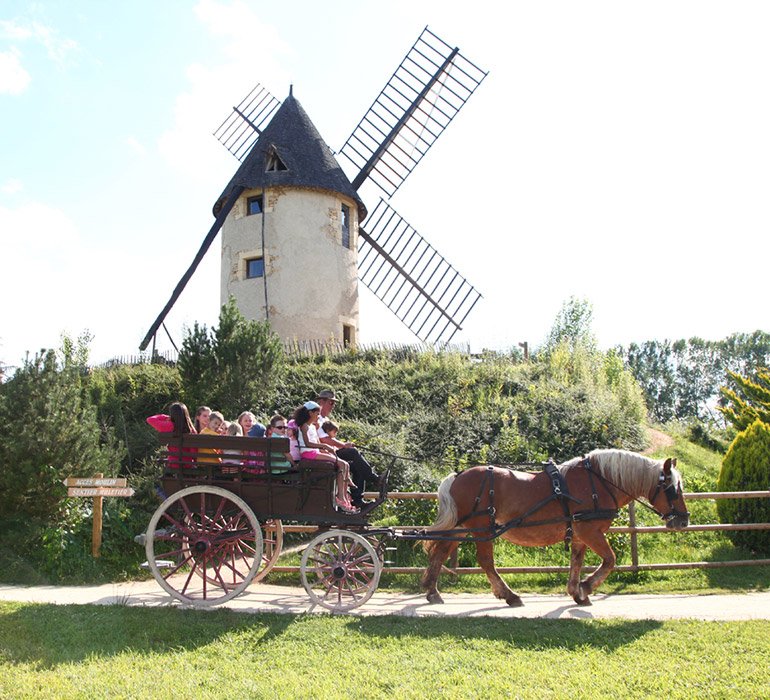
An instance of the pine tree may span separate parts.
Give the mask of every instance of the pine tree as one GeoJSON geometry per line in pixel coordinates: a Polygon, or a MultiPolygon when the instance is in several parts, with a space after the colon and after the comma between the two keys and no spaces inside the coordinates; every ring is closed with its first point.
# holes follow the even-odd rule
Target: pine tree
{"type": "Polygon", "coordinates": [[[756,371],[756,380],[740,375],[734,372],[728,372],[729,382],[735,388],[725,387],[720,388],[723,405],[718,408],[728,422],[732,423],[738,430],[744,430],[758,420],[770,426],[770,371],[764,367],[756,371]]]}

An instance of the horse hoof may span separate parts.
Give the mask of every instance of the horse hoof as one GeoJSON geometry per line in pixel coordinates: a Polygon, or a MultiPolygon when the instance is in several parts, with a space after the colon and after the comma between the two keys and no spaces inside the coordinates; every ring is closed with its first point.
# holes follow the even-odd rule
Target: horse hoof
{"type": "Polygon", "coordinates": [[[506,597],[506,602],[509,607],[521,607],[524,605],[522,599],[517,595],[513,595],[506,597]]]}
{"type": "Polygon", "coordinates": [[[428,603],[433,604],[442,604],[444,603],[443,599],[437,591],[436,593],[430,593],[426,596],[428,603]]]}
{"type": "Polygon", "coordinates": [[[577,605],[582,606],[591,606],[592,604],[588,596],[589,595],[581,595],[577,594],[573,596],[573,599],[577,605]]]}

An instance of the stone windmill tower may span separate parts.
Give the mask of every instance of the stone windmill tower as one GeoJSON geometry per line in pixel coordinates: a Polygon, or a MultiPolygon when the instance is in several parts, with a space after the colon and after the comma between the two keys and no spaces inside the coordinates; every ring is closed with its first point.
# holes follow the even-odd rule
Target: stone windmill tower
{"type": "Polygon", "coordinates": [[[242,164],[214,206],[215,215],[226,206],[233,190],[242,190],[222,228],[221,303],[233,295],[244,317],[269,321],[273,330],[284,339],[311,340],[333,340],[346,345],[355,345],[358,326],[358,274],[357,261],[358,223],[366,217],[367,209],[297,99],[290,93],[252,147],[242,164]]]}
{"type": "Polygon", "coordinates": [[[349,180],[292,92],[282,104],[258,85],[214,133],[242,164],[214,205],[215,220],[197,255],[139,347],[144,350],[162,326],[164,320],[221,228],[222,232],[221,302],[233,295],[244,317],[267,321],[284,340],[334,341],[354,346],[358,332],[358,280],[365,284],[422,342],[438,345],[449,343],[481,295],[382,198],[370,214],[357,192],[369,180],[390,199],[487,75],[426,27],[339,152],[358,173],[349,180]]]}

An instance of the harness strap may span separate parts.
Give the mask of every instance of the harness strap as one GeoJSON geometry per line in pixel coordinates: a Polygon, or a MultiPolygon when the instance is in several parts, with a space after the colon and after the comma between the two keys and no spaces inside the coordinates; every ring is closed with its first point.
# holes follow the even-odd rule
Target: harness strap
{"type": "Polygon", "coordinates": [[[490,531],[494,531],[495,527],[494,487],[494,466],[488,466],[484,478],[480,484],[479,491],[474,501],[474,506],[471,512],[470,512],[457,521],[456,525],[459,525],[469,519],[479,515],[489,515],[490,519],[490,531]],[[478,510],[487,483],[489,483],[489,488],[488,492],[489,500],[489,505],[486,509],[478,510]]]}

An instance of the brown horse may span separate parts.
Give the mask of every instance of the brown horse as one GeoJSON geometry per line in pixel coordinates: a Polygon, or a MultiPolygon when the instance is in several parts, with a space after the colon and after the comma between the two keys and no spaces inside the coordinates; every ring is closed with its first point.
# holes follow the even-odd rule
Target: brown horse
{"type": "Polygon", "coordinates": [[[615,566],[616,558],[605,536],[619,508],[638,498],[645,498],[669,528],[680,530],[688,526],[689,517],[682,493],[681,477],[675,466],[677,460],[656,461],[635,453],[621,450],[595,450],[584,458],[577,458],[538,473],[530,473],[492,466],[478,466],[444,478],[438,490],[439,507],[437,521],[426,530],[425,550],[429,555],[429,564],[421,581],[430,603],[444,602],[436,588],[441,566],[467,535],[475,542],[478,562],[490,581],[494,594],[511,606],[521,606],[522,601],[499,576],[493,561],[493,540],[498,536],[523,546],[544,546],[563,541],[572,543],[568,591],[578,605],[590,605],[589,595],[603,582],[615,566]],[[602,564],[581,582],[580,575],[587,546],[602,558],[602,564]]]}

